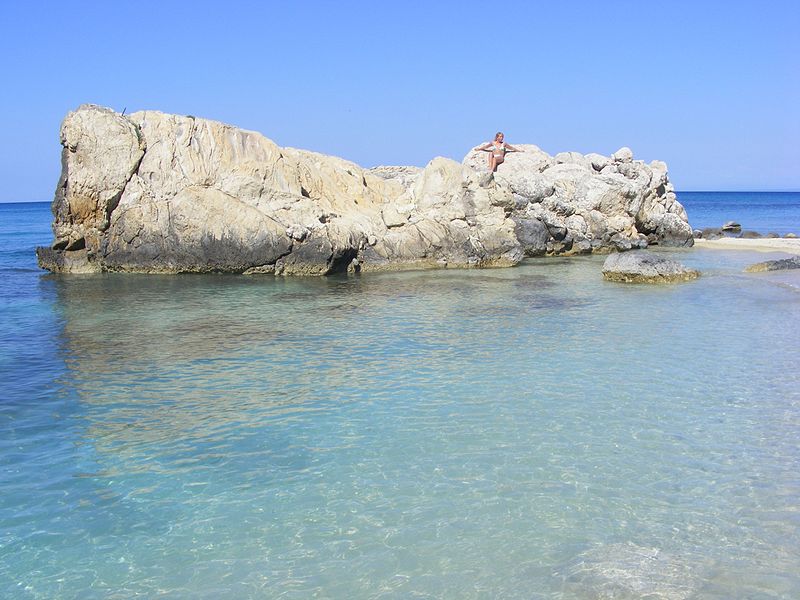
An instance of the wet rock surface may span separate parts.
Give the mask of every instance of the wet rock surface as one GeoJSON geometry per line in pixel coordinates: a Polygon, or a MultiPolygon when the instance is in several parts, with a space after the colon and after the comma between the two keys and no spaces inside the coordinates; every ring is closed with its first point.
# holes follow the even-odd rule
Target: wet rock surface
{"type": "Polygon", "coordinates": [[[777,260],[773,260],[761,262],[749,266],[744,270],[747,272],[758,272],[777,271],[795,269],[800,269],[800,256],[795,256],[790,258],[777,260]]]}
{"type": "Polygon", "coordinates": [[[701,274],[697,271],[689,268],[676,261],[664,258],[648,251],[640,250],[632,252],[612,254],[605,261],[602,268],[604,278],[609,281],[628,283],[668,283],[694,280],[701,274]]]}

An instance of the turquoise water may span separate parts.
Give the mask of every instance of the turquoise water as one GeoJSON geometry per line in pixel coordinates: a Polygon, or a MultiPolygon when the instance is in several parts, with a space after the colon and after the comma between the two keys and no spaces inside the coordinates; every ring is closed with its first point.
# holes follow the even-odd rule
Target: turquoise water
{"type": "Polygon", "coordinates": [[[0,206],[0,486],[0,597],[29,598],[223,598],[800,598],[800,274],[742,274],[744,265],[778,255],[681,249],[668,253],[705,273],[698,282],[666,287],[630,286],[602,282],[602,257],[535,260],[514,269],[424,272],[315,279],[227,276],[46,275],[35,269],[31,247],[50,240],[47,206],[0,206]]]}

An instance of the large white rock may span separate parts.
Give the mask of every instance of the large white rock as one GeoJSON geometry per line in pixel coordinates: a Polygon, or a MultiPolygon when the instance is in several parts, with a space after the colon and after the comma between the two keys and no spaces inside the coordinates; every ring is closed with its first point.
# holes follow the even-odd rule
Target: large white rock
{"type": "MultiPolygon", "coordinates": [[[[684,209],[677,201],[668,177],[666,163],[654,161],[648,165],[633,158],[630,148],[622,148],[609,158],[595,153],[584,156],[575,152],[562,152],[552,158],[535,146],[515,145],[524,152],[507,154],[506,159],[498,168],[494,177],[512,189],[515,201],[512,217],[524,233],[523,250],[528,255],[581,253],[586,251],[603,252],[644,247],[650,244],[685,246],[693,244],[692,232],[684,209]],[[531,235],[531,219],[540,221],[552,235],[547,241],[539,235],[531,235]]],[[[472,151],[465,156],[463,163],[479,171],[487,171],[484,152],[472,151]]]]}
{"type": "Polygon", "coordinates": [[[129,179],[139,166],[144,153],[145,145],[136,127],[131,121],[121,118],[111,110],[97,107],[90,110],[80,110],[72,114],[63,122],[60,133],[62,148],[62,172],[54,202],[56,249],[81,250],[87,245],[97,245],[103,232],[108,228],[110,215],[115,209],[129,179]]]}
{"type": "Polygon", "coordinates": [[[639,247],[647,237],[659,243],[692,242],[684,211],[675,199],[663,163],[645,164],[622,157],[583,156],[572,151],[551,157],[534,145],[522,145],[524,153],[510,153],[495,175],[488,172],[485,153],[471,152],[462,163],[436,157],[425,167],[378,167],[366,170],[340,158],[292,148],[281,148],[260,134],[204,119],[146,111],[125,116],[88,104],[69,114],[62,125],[63,171],[53,204],[55,240],[51,248],[38,249],[40,265],[54,271],[261,272],[320,275],[356,267],[360,271],[434,267],[511,266],[527,255],[555,254],[639,247]]]}

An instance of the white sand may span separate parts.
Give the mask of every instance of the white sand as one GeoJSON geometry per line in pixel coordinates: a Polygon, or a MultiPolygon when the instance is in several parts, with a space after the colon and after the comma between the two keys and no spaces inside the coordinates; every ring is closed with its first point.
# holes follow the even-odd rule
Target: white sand
{"type": "Polygon", "coordinates": [[[764,238],[752,239],[730,238],[722,238],[714,240],[699,239],[695,238],[694,248],[750,251],[767,252],[784,252],[792,254],[800,254],[800,238],[764,238]]]}

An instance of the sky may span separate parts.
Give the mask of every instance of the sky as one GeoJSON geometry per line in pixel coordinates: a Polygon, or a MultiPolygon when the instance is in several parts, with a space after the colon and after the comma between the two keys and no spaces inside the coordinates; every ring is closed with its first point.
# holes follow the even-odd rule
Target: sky
{"type": "Polygon", "coordinates": [[[60,174],[59,126],[66,113],[87,102],[129,112],[148,109],[207,118],[258,131],[279,144],[341,156],[362,165],[424,165],[436,155],[460,161],[470,149],[504,130],[508,143],[534,143],[552,155],[561,151],[610,153],[628,145],[637,159],[666,161],[676,190],[800,190],[800,10],[795,2],[694,1],[658,2],[521,2],[423,1],[321,2],[159,1],[116,2],[0,0],[0,189],[0,202],[51,200],[60,174]]]}

